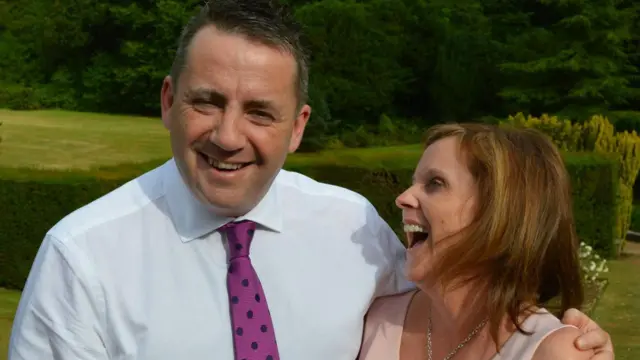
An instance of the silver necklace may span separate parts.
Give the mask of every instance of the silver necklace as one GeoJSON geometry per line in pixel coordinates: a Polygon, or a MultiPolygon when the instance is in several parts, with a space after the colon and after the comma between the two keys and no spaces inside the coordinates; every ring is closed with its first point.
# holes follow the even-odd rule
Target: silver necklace
{"type": "MultiPolygon", "coordinates": [[[[469,335],[448,354],[443,360],[449,360],[461,349],[469,342],[488,321],[488,319],[485,319],[473,329],[469,335]]],[[[431,337],[432,329],[432,308],[430,305],[429,314],[429,320],[427,332],[427,348],[428,360],[432,360],[432,341],[431,337]]]]}

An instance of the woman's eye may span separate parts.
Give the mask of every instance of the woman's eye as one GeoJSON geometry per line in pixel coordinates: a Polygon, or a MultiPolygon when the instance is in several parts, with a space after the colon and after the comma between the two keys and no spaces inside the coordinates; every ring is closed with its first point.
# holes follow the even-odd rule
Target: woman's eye
{"type": "Polygon", "coordinates": [[[428,181],[427,186],[429,189],[433,189],[443,187],[445,184],[444,180],[443,180],[439,178],[432,178],[432,179],[428,181]]]}

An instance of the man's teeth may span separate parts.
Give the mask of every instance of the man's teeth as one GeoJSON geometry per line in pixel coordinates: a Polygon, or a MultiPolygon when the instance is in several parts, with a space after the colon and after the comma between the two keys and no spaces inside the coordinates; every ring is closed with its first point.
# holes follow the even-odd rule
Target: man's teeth
{"type": "Polygon", "coordinates": [[[235,170],[239,169],[243,167],[243,164],[237,164],[222,162],[208,157],[208,161],[210,165],[216,168],[227,170],[235,170]]]}
{"type": "Polygon", "coordinates": [[[426,232],[423,227],[413,224],[404,224],[404,232],[426,232]]]}

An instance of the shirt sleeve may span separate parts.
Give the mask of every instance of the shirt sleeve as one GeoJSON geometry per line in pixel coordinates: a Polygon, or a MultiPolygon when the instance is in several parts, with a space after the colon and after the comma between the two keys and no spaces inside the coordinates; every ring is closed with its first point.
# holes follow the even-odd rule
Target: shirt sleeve
{"type": "Polygon", "coordinates": [[[100,323],[101,299],[97,282],[91,282],[89,262],[72,244],[67,245],[51,235],[47,235],[38,251],[24,289],[13,324],[7,360],[105,360],[109,358],[103,340],[100,323]]]}
{"type": "Polygon", "coordinates": [[[377,280],[376,290],[374,294],[375,298],[383,296],[402,293],[416,288],[415,284],[406,279],[405,272],[406,249],[395,233],[383,218],[379,214],[371,204],[370,208],[368,218],[373,234],[372,239],[375,243],[376,251],[376,256],[380,269],[377,280]]]}

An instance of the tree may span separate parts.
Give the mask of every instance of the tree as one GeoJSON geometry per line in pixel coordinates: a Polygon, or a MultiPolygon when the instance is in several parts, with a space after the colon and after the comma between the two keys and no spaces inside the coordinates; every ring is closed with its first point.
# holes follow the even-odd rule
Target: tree
{"type": "Polygon", "coordinates": [[[531,15],[530,19],[532,27],[522,35],[513,37],[508,41],[520,52],[512,54],[511,59],[500,64],[507,82],[500,92],[502,97],[514,106],[513,110],[528,110],[534,113],[568,111],[574,108],[601,110],[626,103],[636,95],[636,90],[631,87],[627,73],[633,70],[624,44],[630,39],[633,9],[615,0],[538,0],[529,5],[531,15]]]}
{"type": "Polygon", "coordinates": [[[364,3],[349,0],[325,0],[304,5],[296,9],[295,15],[300,22],[305,25],[306,38],[312,53],[311,71],[319,80],[316,84],[324,94],[335,118],[375,123],[380,113],[387,111],[392,107],[394,92],[405,83],[407,72],[398,62],[403,46],[403,36],[400,28],[394,28],[394,24],[383,21],[376,10],[376,2],[364,3]]]}

